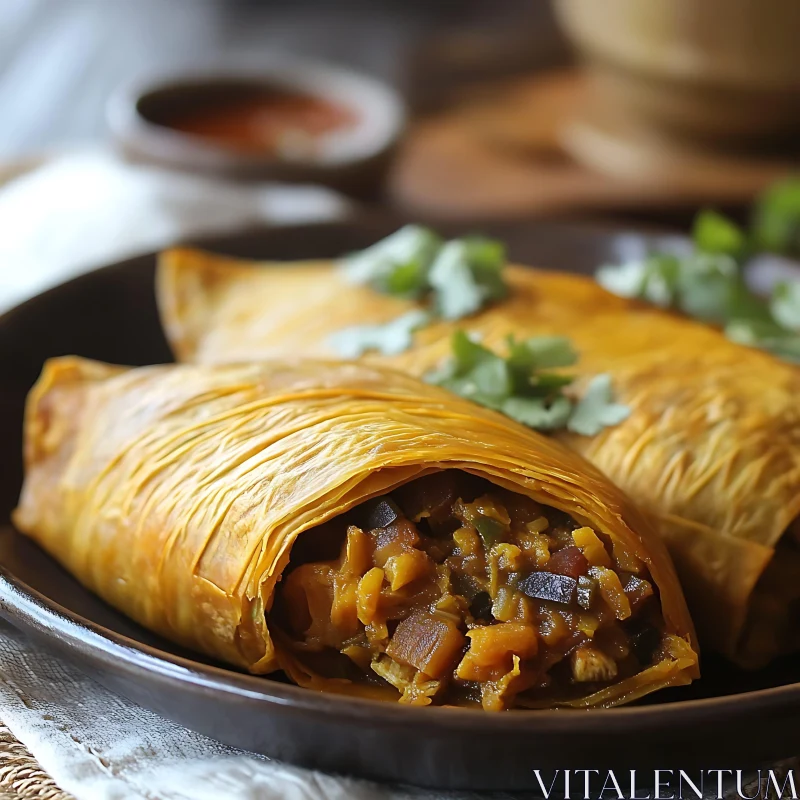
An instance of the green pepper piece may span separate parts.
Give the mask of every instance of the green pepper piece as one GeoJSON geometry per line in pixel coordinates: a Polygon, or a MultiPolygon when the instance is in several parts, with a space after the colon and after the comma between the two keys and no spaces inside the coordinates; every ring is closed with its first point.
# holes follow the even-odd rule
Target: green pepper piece
{"type": "Polygon", "coordinates": [[[502,522],[493,518],[477,514],[473,523],[475,528],[483,541],[485,549],[488,550],[493,546],[501,542],[506,531],[506,525],[502,522]]]}

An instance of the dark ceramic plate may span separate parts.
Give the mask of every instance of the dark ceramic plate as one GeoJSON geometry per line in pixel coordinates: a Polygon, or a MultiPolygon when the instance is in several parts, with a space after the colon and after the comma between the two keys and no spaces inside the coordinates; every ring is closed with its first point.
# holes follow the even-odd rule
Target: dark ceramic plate
{"type": "MultiPolygon", "coordinates": [[[[24,397],[47,357],[71,353],[130,365],[171,360],[158,320],[153,294],[154,256],[148,255],[98,270],[38,296],[0,318],[0,511],[5,522],[0,538],[0,614],[119,693],[185,725],[227,743],[284,760],[324,770],[441,788],[514,789],[536,788],[533,769],[593,768],[742,768],[800,753],[800,663],[792,658],[756,674],[741,673],[708,657],[702,680],[684,689],[668,690],[640,705],[615,710],[514,712],[496,715],[461,709],[419,709],[318,694],[275,680],[241,674],[182,650],[148,633],[92,596],[38,548],[16,533],[7,522],[21,483],[20,447],[24,397]]],[[[653,238],[537,223],[486,228],[505,239],[515,260],[580,272],[653,246],[653,238]]],[[[204,242],[204,246],[232,255],[278,259],[334,256],[371,243],[391,230],[380,223],[338,223],[271,230],[204,242]]]]}

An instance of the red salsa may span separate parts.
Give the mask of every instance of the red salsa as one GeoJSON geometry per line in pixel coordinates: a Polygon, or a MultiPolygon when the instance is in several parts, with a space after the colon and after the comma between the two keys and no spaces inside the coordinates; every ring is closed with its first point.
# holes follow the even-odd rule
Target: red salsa
{"type": "Polygon", "coordinates": [[[212,103],[176,109],[164,115],[159,124],[198,137],[212,141],[226,148],[248,153],[283,153],[295,150],[313,150],[321,137],[353,126],[358,118],[353,110],[316,96],[275,90],[267,91],[262,90],[245,93],[234,93],[230,97],[217,99],[212,103]]]}

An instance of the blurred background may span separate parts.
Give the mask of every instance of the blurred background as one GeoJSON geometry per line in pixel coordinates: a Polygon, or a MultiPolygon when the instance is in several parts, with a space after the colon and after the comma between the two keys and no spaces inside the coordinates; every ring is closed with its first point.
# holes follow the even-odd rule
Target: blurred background
{"type": "MultiPolygon", "coordinates": [[[[0,246],[0,256],[47,274],[54,263],[67,263],[66,272],[194,232],[336,214],[365,206],[415,220],[562,217],[685,227],[700,206],[715,206],[743,220],[751,203],[764,188],[797,168],[800,135],[800,4],[793,0],[508,0],[93,0],[4,0],[0,5],[0,226],[15,234],[0,246]],[[277,185],[297,190],[275,195],[277,185]]],[[[0,273],[6,288],[18,279],[0,273]]]]}

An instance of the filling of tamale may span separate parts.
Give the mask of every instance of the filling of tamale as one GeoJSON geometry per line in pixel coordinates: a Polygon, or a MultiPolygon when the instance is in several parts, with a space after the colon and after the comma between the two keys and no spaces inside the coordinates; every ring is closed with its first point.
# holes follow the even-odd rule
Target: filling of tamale
{"type": "Polygon", "coordinates": [[[641,672],[667,655],[672,637],[665,635],[658,593],[644,562],[604,535],[575,521],[567,514],[454,469],[419,478],[382,497],[375,498],[306,535],[297,545],[269,616],[283,632],[293,655],[319,675],[395,688],[401,702],[416,705],[481,705],[488,710],[544,705],[594,691],[641,672]]]}

